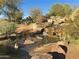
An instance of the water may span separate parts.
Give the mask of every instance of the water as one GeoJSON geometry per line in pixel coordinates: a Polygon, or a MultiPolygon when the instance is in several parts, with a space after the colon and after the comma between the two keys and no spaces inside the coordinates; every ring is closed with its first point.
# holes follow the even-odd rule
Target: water
{"type": "MultiPolygon", "coordinates": [[[[31,59],[31,57],[27,51],[31,52],[31,50],[39,45],[38,43],[34,43],[35,44],[27,45],[27,46],[21,45],[20,48],[18,50],[14,51],[14,49],[11,47],[6,48],[4,47],[2,48],[0,47],[0,59],[31,59]],[[8,54],[5,54],[6,50],[9,50],[10,51],[10,53],[13,53],[13,55],[8,55],[8,54]],[[19,54],[16,54],[16,52],[19,54]],[[10,50],[8,48],[10,48],[10,50]],[[1,54],[2,52],[3,54],[1,54]],[[4,48],[4,49],[3,48],[4,48]]],[[[19,44],[20,45],[20,44],[19,44]]]]}
{"type": "MultiPolygon", "coordinates": [[[[0,54],[0,59],[31,59],[31,57],[24,47],[21,48],[20,47],[17,51],[16,49],[17,54],[13,54],[11,55],[9,54],[10,55],[4,54],[1,55],[1,53],[0,54]]],[[[4,52],[4,51],[3,50],[3,52],[4,52]]],[[[0,51],[1,52],[1,50],[0,51]]]]}

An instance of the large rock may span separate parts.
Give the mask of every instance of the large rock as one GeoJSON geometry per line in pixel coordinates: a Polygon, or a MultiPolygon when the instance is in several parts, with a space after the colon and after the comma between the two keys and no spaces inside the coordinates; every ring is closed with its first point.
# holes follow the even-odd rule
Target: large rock
{"type": "Polygon", "coordinates": [[[33,56],[31,59],[52,59],[54,58],[50,55],[45,53],[45,54],[33,56]]]}

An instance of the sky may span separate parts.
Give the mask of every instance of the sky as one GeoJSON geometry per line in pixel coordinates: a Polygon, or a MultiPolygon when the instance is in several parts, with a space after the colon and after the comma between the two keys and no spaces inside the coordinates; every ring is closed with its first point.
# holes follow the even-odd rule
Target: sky
{"type": "MultiPolygon", "coordinates": [[[[64,4],[68,4],[72,6],[79,6],[79,0],[21,0],[21,4],[19,5],[23,12],[23,17],[29,16],[29,10],[32,8],[39,8],[43,13],[44,14],[48,13],[48,11],[51,7],[52,5],[57,3],[64,4]]],[[[0,16],[1,17],[2,17],[4,16],[0,16]]]]}
{"type": "Polygon", "coordinates": [[[79,6],[79,0],[22,0],[21,3],[20,7],[21,7],[22,10],[24,15],[22,16],[24,17],[29,16],[29,10],[32,8],[39,8],[43,13],[44,14],[48,13],[48,11],[51,7],[52,5],[57,3],[64,4],[68,4],[72,6],[79,6]]]}

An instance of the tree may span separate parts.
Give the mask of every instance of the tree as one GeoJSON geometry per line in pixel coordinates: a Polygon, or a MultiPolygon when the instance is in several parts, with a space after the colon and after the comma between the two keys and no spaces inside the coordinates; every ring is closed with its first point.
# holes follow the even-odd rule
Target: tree
{"type": "Polygon", "coordinates": [[[72,9],[70,5],[66,4],[64,4],[63,7],[65,15],[65,16],[69,16],[72,12],[72,9]]]}
{"type": "Polygon", "coordinates": [[[21,11],[19,10],[15,10],[17,11],[10,11],[8,12],[10,16],[11,21],[16,22],[20,22],[21,18],[22,20],[22,15],[23,15],[21,11]]]}
{"type": "Polygon", "coordinates": [[[51,15],[56,16],[63,16],[63,17],[70,14],[72,9],[71,8],[69,5],[65,4],[65,5],[60,4],[57,4],[53,5],[49,11],[48,16],[53,16],[51,15]]]}
{"type": "Polygon", "coordinates": [[[72,13],[70,17],[72,21],[78,20],[79,18],[79,8],[75,9],[72,13]]]}
{"type": "Polygon", "coordinates": [[[21,0],[3,0],[4,3],[0,5],[4,5],[2,6],[0,6],[1,7],[0,12],[1,10],[1,14],[5,15],[8,19],[10,21],[16,20],[21,18],[22,17],[22,13],[20,9],[19,10],[18,5],[20,1],[21,0]]]}
{"type": "Polygon", "coordinates": [[[30,9],[30,14],[31,18],[33,18],[34,23],[36,21],[36,17],[42,15],[42,11],[41,13],[40,9],[36,8],[32,8],[34,9],[30,9]]]}
{"type": "Polygon", "coordinates": [[[70,18],[75,27],[78,28],[79,24],[79,8],[78,8],[74,10],[70,16],[70,18]]]}
{"type": "Polygon", "coordinates": [[[49,11],[49,14],[57,16],[63,16],[64,14],[64,10],[62,5],[60,4],[57,4],[53,5],[49,11]]]}
{"type": "Polygon", "coordinates": [[[70,16],[70,20],[68,21],[69,25],[64,26],[64,28],[67,34],[68,34],[73,38],[79,38],[79,8],[78,8],[74,10],[70,16]]]}

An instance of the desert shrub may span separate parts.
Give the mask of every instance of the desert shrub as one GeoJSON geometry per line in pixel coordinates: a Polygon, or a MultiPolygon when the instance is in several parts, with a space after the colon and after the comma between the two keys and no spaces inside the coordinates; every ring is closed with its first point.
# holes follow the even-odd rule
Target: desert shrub
{"type": "Polygon", "coordinates": [[[0,22],[0,34],[9,33],[14,31],[16,27],[17,24],[13,22],[10,22],[2,20],[0,22]]]}

